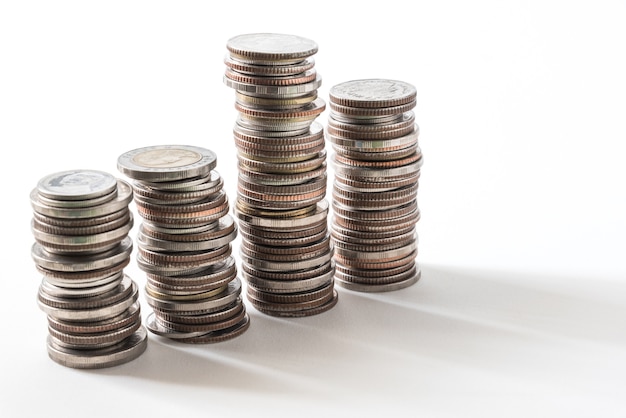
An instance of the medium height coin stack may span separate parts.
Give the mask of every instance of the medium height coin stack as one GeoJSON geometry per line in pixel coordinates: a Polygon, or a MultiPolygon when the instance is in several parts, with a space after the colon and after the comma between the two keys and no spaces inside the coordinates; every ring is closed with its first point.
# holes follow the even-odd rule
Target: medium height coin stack
{"type": "Polygon", "coordinates": [[[49,333],[47,347],[50,358],[62,365],[74,368],[101,368],[115,366],[135,359],[145,351],[147,344],[147,334],[141,318],[137,284],[122,270],[128,265],[133,246],[129,233],[133,225],[133,217],[128,207],[132,199],[132,189],[129,184],[104,172],[95,170],[71,170],[51,174],[41,179],[30,194],[31,204],[34,211],[31,226],[35,240],[31,253],[37,269],[43,276],[38,295],[38,305],[47,315],[49,333]]]}
{"type": "Polygon", "coordinates": [[[138,253],[137,257],[138,267],[148,275],[145,290],[147,302],[154,309],[146,319],[148,329],[154,334],[186,343],[212,343],[224,341],[242,334],[249,327],[249,318],[241,297],[241,286],[232,252],[231,242],[237,237],[236,223],[229,213],[229,202],[223,188],[223,179],[215,169],[217,162],[216,156],[212,151],[199,147],[183,145],[163,145],[140,148],[122,154],[118,159],[118,169],[133,180],[134,197],[136,208],[142,219],[137,238],[138,253]]]}
{"type": "Polygon", "coordinates": [[[334,150],[332,161],[335,173],[332,196],[332,239],[335,249],[336,272],[335,277],[338,285],[355,291],[376,292],[396,290],[412,285],[420,278],[420,266],[416,263],[417,247],[416,222],[421,218],[417,202],[418,183],[423,156],[417,142],[419,130],[412,110],[416,104],[416,89],[411,85],[402,81],[383,79],[364,79],[350,81],[333,86],[330,90],[330,114],[327,122],[326,135],[334,150]]]}
{"type": "Polygon", "coordinates": [[[228,40],[224,83],[236,91],[235,107],[238,115],[233,131],[238,154],[238,190],[235,211],[242,239],[241,249],[242,275],[247,284],[247,298],[260,312],[275,316],[298,317],[314,315],[332,308],[337,302],[337,293],[334,287],[334,273],[333,250],[327,225],[328,203],[325,199],[327,182],[324,128],[314,120],[325,110],[325,102],[316,94],[322,79],[315,69],[313,56],[318,50],[317,44],[311,40],[294,35],[263,33],[238,35],[228,40]]]}

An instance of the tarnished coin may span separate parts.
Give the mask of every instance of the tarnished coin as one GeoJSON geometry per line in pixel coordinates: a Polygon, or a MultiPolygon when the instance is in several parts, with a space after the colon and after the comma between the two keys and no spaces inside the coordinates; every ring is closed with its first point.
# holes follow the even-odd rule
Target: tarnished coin
{"type": "Polygon", "coordinates": [[[154,182],[176,181],[205,175],[215,168],[217,162],[217,158],[215,153],[207,149],[195,146],[185,145],[159,145],[144,147],[129,151],[118,157],[117,167],[123,173],[134,180],[144,180],[154,182]]]}

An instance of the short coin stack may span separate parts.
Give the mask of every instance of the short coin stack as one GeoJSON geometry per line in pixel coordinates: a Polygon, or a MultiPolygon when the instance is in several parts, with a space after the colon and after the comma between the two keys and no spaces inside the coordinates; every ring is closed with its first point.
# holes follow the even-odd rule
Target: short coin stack
{"type": "Polygon", "coordinates": [[[144,352],[147,345],[147,334],[141,318],[137,284],[122,270],[128,265],[133,246],[129,233],[133,225],[133,217],[128,207],[132,199],[132,189],[129,184],[104,172],[95,170],[71,170],[51,174],[41,179],[31,193],[30,198],[34,214],[31,224],[35,242],[31,249],[32,258],[43,277],[38,296],[39,307],[47,314],[49,335],[47,345],[49,357],[63,366],[75,368],[101,368],[115,366],[134,359],[144,352]]]}
{"type": "Polygon", "coordinates": [[[241,252],[242,274],[247,283],[247,298],[260,312],[275,316],[298,317],[314,315],[332,308],[337,303],[337,293],[334,287],[333,249],[327,225],[328,203],[325,199],[327,182],[324,128],[314,120],[324,111],[326,103],[316,95],[322,78],[315,70],[313,56],[318,50],[317,44],[309,39],[286,34],[256,33],[237,36],[228,40],[224,83],[236,91],[235,107],[239,113],[233,132],[239,160],[238,194],[235,209],[242,238],[241,252]]]}
{"type": "Polygon", "coordinates": [[[336,272],[335,277],[338,285],[352,290],[368,292],[390,291],[410,286],[420,278],[420,269],[416,262],[417,248],[416,223],[421,215],[416,201],[422,156],[418,143],[418,127],[412,110],[416,104],[416,89],[411,85],[402,81],[383,79],[364,79],[350,81],[333,86],[330,91],[330,114],[325,134],[335,152],[331,160],[334,166],[332,236],[335,249],[336,272]]]}
{"type": "Polygon", "coordinates": [[[118,169],[133,180],[135,205],[142,219],[137,238],[138,253],[137,258],[138,266],[148,275],[145,289],[147,302],[154,309],[147,318],[147,327],[154,334],[187,343],[213,343],[228,340],[241,334],[249,327],[249,318],[241,297],[241,286],[232,252],[231,242],[237,237],[236,223],[229,213],[229,202],[223,188],[223,179],[215,169],[217,162],[216,156],[212,151],[199,147],[184,145],[162,145],[134,149],[118,157],[118,169]]]}

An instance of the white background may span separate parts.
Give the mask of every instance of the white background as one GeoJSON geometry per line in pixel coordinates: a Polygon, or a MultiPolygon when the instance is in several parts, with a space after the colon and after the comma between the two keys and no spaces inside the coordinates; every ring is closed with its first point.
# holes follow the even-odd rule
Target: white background
{"type": "MultiPolygon", "coordinates": [[[[0,416],[210,416],[326,416],[617,417],[626,415],[626,153],[626,6],[623,1],[439,2],[385,2],[160,1],[7,1],[0,3],[0,137],[2,141],[2,244],[3,289],[1,301],[0,416]],[[232,203],[236,185],[236,150],[230,133],[236,116],[233,91],[222,83],[227,39],[251,32],[291,33],[317,41],[316,69],[324,79],[318,94],[327,101],[329,87],[355,78],[393,78],[411,83],[418,89],[416,115],[424,159],[418,201],[423,215],[418,225],[421,280],[411,288],[384,294],[361,294],[340,289],[338,306],[321,315],[296,320],[264,316],[248,304],[252,325],[243,336],[216,345],[184,346],[152,335],[146,353],[129,364],[99,371],[82,371],[61,367],[46,356],[46,319],[35,303],[40,278],[30,256],[30,191],[44,174],[76,168],[102,169],[120,177],[116,157],[130,149],[157,144],[190,144],[214,150],[232,203]]],[[[146,280],[134,262],[125,270],[142,287],[146,280]]],[[[151,310],[141,298],[144,315],[151,310]]],[[[317,120],[325,124],[327,111],[317,120]]]]}

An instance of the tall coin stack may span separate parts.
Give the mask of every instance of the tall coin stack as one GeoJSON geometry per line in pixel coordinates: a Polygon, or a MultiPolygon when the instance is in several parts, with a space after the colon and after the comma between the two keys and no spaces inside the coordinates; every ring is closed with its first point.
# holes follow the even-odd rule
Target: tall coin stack
{"type": "Polygon", "coordinates": [[[183,145],[162,145],[139,148],[122,154],[118,159],[118,169],[133,180],[134,202],[142,220],[137,236],[137,260],[139,268],[146,273],[145,297],[153,310],[146,319],[148,329],[154,334],[182,342],[195,344],[221,342],[241,335],[249,326],[249,318],[241,297],[242,286],[232,254],[231,242],[237,237],[237,228],[233,218],[229,215],[229,202],[223,187],[223,179],[215,169],[217,162],[216,156],[212,151],[199,147],[183,145]]]}
{"type": "Polygon", "coordinates": [[[317,44],[309,39],[286,34],[256,33],[237,36],[228,40],[224,83],[236,91],[235,107],[238,115],[233,131],[238,154],[238,193],[234,211],[238,220],[242,241],[241,249],[242,275],[247,284],[247,298],[260,312],[270,315],[288,317],[300,317],[314,315],[332,308],[337,303],[337,293],[334,287],[334,273],[333,250],[327,225],[328,203],[325,199],[327,182],[324,128],[314,120],[325,110],[326,104],[317,94],[322,78],[315,70],[313,56],[318,50],[317,44]]]}
{"type": "Polygon", "coordinates": [[[67,367],[87,369],[110,367],[131,361],[143,353],[147,346],[147,333],[141,319],[137,284],[122,270],[129,264],[133,243],[128,234],[133,225],[133,217],[128,207],[132,199],[132,189],[129,184],[104,172],[95,170],[71,170],[51,174],[41,179],[30,195],[33,214],[31,229],[35,239],[31,253],[37,269],[43,276],[38,295],[38,305],[47,315],[49,332],[47,346],[49,358],[67,367]]]}
{"type": "Polygon", "coordinates": [[[332,205],[332,238],[335,248],[336,273],[335,278],[338,285],[355,291],[374,292],[390,291],[407,287],[415,283],[420,277],[420,268],[416,262],[417,248],[416,224],[420,217],[417,201],[418,182],[422,163],[422,155],[418,143],[419,130],[412,110],[416,104],[416,89],[406,82],[384,79],[365,79],[345,82],[334,86],[329,91],[331,111],[327,121],[326,136],[335,151],[331,159],[335,174],[332,205]]]}

